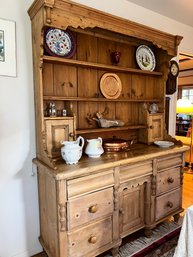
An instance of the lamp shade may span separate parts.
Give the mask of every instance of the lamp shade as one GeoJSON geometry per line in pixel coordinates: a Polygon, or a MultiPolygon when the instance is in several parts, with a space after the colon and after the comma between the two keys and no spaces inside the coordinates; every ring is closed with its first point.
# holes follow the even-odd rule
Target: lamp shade
{"type": "Polygon", "coordinates": [[[189,114],[193,114],[193,106],[190,101],[191,100],[185,99],[178,99],[177,102],[176,113],[189,114]]]}

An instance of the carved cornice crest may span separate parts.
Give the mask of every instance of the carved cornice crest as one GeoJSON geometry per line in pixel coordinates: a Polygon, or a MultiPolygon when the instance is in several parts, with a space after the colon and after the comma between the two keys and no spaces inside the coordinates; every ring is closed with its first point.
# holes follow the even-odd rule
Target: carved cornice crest
{"type": "Polygon", "coordinates": [[[38,10],[43,6],[45,9],[46,14],[45,25],[50,25],[66,29],[69,25],[75,28],[92,28],[96,27],[108,30],[113,32],[118,33],[136,38],[150,42],[160,48],[167,51],[170,56],[176,56],[177,52],[177,48],[182,38],[181,36],[175,36],[147,26],[113,15],[85,6],[78,4],[68,0],[35,0],[28,12],[31,18],[32,19],[38,10]]]}

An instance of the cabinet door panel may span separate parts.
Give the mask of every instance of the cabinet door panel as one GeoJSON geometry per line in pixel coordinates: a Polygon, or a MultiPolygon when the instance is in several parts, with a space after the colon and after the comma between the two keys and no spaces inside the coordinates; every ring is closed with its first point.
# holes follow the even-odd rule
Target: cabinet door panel
{"type": "Polygon", "coordinates": [[[153,114],[149,116],[149,140],[147,141],[152,142],[156,140],[163,140],[163,115],[161,114],[153,114]]]}
{"type": "Polygon", "coordinates": [[[49,120],[49,119],[45,121],[46,137],[46,143],[48,155],[52,158],[54,157],[58,157],[62,154],[60,152],[61,146],[62,146],[60,142],[63,140],[66,141],[72,139],[69,134],[74,132],[74,123],[73,118],[68,118],[70,119],[62,120],[49,120]]]}
{"type": "Polygon", "coordinates": [[[120,194],[120,232],[123,237],[125,233],[126,234],[131,231],[135,231],[136,229],[144,226],[144,183],[143,185],[139,185],[135,188],[129,189],[126,187],[123,188],[120,194]]]}

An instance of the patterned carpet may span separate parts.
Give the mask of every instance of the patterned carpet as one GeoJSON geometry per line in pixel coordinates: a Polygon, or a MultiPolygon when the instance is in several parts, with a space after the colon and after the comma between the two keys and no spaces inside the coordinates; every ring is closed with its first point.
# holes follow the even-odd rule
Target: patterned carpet
{"type": "MultiPolygon", "coordinates": [[[[140,236],[131,241],[128,242],[122,245],[119,250],[119,257],[172,257],[174,253],[181,227],[181,226],[182,225],[172,221],[173,222],[164,222],[157,226],[156,228],[152,230],[152,234],[151,238],[147,238],[144,236],[140,236]]],[[[109,252],[103,257],[110,257],[112,256],[109,252]]]]}
{"type": "Polygon", "coordinates": [[[176,245],[177,245],[179,235],[178,233],[175,237],[165,242],[159,246],[155,248],[149,253],[144,256],[143,254],[143,257],[173,257],[176,245]]]}

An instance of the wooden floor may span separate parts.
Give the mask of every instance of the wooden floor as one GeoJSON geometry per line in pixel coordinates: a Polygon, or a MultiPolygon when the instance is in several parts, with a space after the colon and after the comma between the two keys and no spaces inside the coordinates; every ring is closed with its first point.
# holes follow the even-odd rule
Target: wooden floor
{"type": "MultiPolygon", "coordinates": [[[[183,190],[182,205],[185,210],[190,206],[193,205],[193,174],[184,174],[184,179],[183,190]]],[[[39,254],[32,256],[35,257],[46,257],[48,256],[44,253],[39,253],[39,254]]]]}
{"type": "Polygon", "coordinates": [[[183,192],[182,205],[184,209],[186,209],[190,206],[193,205],[193,174],[184,174],[184,177],[183,192]]]}

